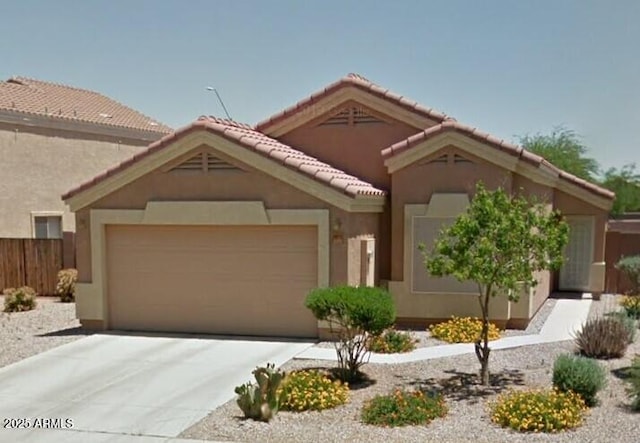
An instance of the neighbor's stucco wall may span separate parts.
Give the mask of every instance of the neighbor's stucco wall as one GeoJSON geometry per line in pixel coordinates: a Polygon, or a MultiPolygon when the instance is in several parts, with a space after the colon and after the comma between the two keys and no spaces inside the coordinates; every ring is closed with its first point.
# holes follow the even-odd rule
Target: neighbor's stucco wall
{"type": "Polygon", "coordinates": [[[31,215],[35,211],[41,212],[62,213],[63,232],[75,232],[75,219],[61,199],[62,194],[144,149],[149,142],[48,129],[41,129],[11,124],[0,123],[0,228],[0,237],[27,238],[33,237],[31,215]]]}

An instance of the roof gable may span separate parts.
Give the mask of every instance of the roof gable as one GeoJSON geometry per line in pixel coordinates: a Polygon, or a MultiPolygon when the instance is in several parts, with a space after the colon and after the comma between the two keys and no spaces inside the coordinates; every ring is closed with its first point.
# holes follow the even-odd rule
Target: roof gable
{"type": "Polygon", "coordinates": [[[353,211],[376,212],[380,211],[385,202],[385,192],[380,190],[361,180],[307,155],[254,130],[250,126],[212,117],[202,117],[197,121],[153,143],[144,151],[86,183],[68,192],[62,197],[74,211],[87,206],[140,177],[203,145],[211,145],[225,154],[288,183],[289,184],[345,210],[353,211]]]}
{"type": "Polygon", "coordinates": [[[468,151],[472,154],[506,167],[511,170],[526,177],[561,190],[604,209],[610,210],[615,195],[613,192],[579,178],[556,167],[543,158],[526,150],[521,147],[504,141],[477,129],[454,121],[447,121],[416,134],[383,150],[382,154],[389,172],[392,173],[442,149],[451,144],[468,151]]]}
{"type": "Polygon", "coordinates": [[[273,137],[279,137],[304,124],[322,115],[336,111],[346,102],[350,100],[360,103],[390,117],[408,124],[418,129],[423,129],[452,118],[431,108],[427,108],[414,101],[408,99],[381,87],[360,75],[351,73],[307,98],[261,122],[255,126],[256,130],[273,137]]]}
{"type": "Polygon", "coordinates": [[[37,117],[43,117],[54,120],[70,122],[85,123],[108,127],[129,129],[159,134],[165,134],[170,132],[171,128],[135,110],[97,92],[64,85],[36,80],[23,77],[14,77],[6,81],[0,81],[0,111],[19,114],[25,116],[21,119],[26,122],[30,120],[30,116],[37,117]]]}

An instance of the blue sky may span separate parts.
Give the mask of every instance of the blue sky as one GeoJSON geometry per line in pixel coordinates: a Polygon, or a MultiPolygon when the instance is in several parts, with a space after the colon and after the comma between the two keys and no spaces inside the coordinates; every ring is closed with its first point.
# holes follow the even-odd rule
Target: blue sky
{"type": "Polygon", "coordinates": [[[21,75],[97,90],[177,128],[204,114],[224,115],[209,86],[216,87],[234,119],[253,124],[292,104],[350,72],[358,72],[383,86],[509,141],[516,136],[549,131],[561,124],[581,134],[592,155],[606,168],[640,160],[640,0],[520,0],[376,1],[356,0],[171,1],[159,0],[53,1],[24,0],[4,3],[1,9],[0,78],[21,75]]]}

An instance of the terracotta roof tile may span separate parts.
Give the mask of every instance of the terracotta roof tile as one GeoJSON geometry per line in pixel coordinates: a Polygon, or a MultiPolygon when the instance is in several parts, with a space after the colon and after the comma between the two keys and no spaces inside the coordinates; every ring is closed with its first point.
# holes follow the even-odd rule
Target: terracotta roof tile
{"type": "Polygon", "coordinates": [[[396,104],[408,110],[439,122],[454,120],[445,114],[423,106],[416,102],[407,98],[394,93],[372,82],[359,74],[351,73],[348,75],[306,98],[263,121],[258,123],[254,128],[261,132],[265,132],[269,127],[295,114],[301,110],[310,106],[325,97],[343,88],[350,87],[355,87],[396,104]]]}
{"type": "Polygon", "coordinates": [[[14,77],[6,81],[0,81],[0,110],[14,112],[29,115],[49,117],[55,119],[74,121],[112,127],[124,128],[145,131],[152,133],[169,133],[171,128],[139,112],[96,92],[60,84],[52,83],[21,77],[14,77]]]}
{"type": "Polygon", "coordinates": [[[614,193],[606,189],[577,177],[565,171],[558,168],[543,158],[516,145],[506,142],[503,140],[481,131],[476,128],[450,120],[429,128],[410,137],[394,144],[382,150],[382,156],[385,158],[390,158],[440,134],[450,131],[458,132],[484,143],[489,144],[496,148],[519,158],[528,163],[538,167],[544,166],[557,174],[559,178],[603,197],[611,199],[615,197],[614,193]]]}
{"type": "Polygon", "coordinates": [[[333,167],[263,134],[255,130],[251,126],[224,119],[213,117],[200,117],[197,121],[170,134],[153,143],[144,151],[114,167],[90,181],[79,186],[65,194],[62,198],[66,200],[91,187],[102,180],[123,170],[138,161],[174,142],[178,138],[197,130],[207,130],[239,144],[248,149],[253,150],[275,161],[300,172],[337,190],[353,197],[360,195],[379,196],[384,196],[386,193],[359,179],[333,167]]]}

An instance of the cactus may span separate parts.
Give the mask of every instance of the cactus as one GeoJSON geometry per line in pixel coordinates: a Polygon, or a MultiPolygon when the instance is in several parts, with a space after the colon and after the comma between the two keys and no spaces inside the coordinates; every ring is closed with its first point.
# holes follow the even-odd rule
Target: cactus
{"type": "Polygon", "coordinates": [[[266,367],[257,367],[252,373],[256,380],[257,384],[250,382],[246,383],[235,388],[235,393],[238,394],[237,403],[240,408],[243,412],[246,418],[267,422],[277,413],[280,405],[280,393],[278,389],[285,376],[284,371],[276,370],[274,364],[267,364],[266,367]]]}

